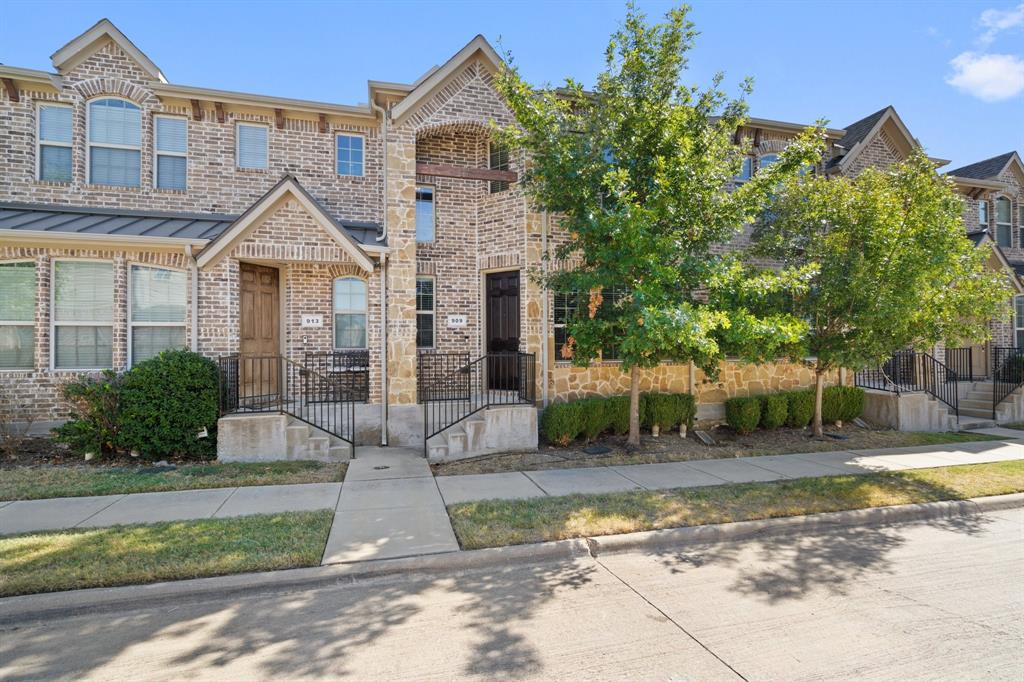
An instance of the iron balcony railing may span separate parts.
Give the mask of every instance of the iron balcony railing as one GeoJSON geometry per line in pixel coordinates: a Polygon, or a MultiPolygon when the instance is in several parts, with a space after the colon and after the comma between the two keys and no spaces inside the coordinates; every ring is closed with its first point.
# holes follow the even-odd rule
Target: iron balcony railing
{"type": "Polygon", "coordinates": [[[350,444],[354,443],[355,399],[340,376],[323,373],[278,355],[261,356],[233,354],[219,357],[220,397],[221,416],[232,413],[271,413],[286,414],[311,425],[350,444]]]}
{"type": "Polygon", "coordinates": [[[369,402],[369,373],[370,361],[369,350],[360,351],[333,351],[304,353],[303,364],[306,368],[331,379],[334,392],[324,397],[333,399],[334,395],[344,395],[346,399],[361,402],[369,402]]]}
{"type": "Polygon", "coordinates": [[[865,388],[887,391],[896,393],[923,392],[927,393],[948,406],[957,417],[959,417],[959,397],[957,384],[958,378],[955,372],[929,354],[910,351],[902,351],[895,354],[888,360],[878,367],[855,372],[855,385],[865,388]]]}
{"type": "Polygon", "coordinates": [[[991,350],[992,354],[992,378],[993,394],[992,409],[993,419],[995,419],[998,405],[1024,384],[1024,349],[994,346],[991,350]]]}
{"type": "Polygon", "coordinates": [[[945,364],[956,376],[959,381],[967,381],[971,382],[975,381],[974,368],[974,349],[971,347],[964,347],[960,348],[944,348],[945,364]]]}
{"type": "Polygon", "coordinates": [[[418,396],[424,410],[424,449],[426,453],[428,440],[487,407],[520,404],[534,404],[536,391],[535,358],[533,354],[518,352],[491,353],[471,360],[468,353],[447,353],[423,352],[418,355],[418,396]]]}

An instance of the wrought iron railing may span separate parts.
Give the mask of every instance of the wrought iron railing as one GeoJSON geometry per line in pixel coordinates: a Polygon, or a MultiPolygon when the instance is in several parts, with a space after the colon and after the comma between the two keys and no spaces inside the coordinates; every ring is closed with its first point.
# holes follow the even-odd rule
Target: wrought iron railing
{"type": "Polygon", "coordinates": [[[361,402],[369,402],[369,373],[370,359],[368,350],[360,351],[334,351],[305,353],[303,357],[303,366],[333,380],[332,387],[336,391],[324,397],[333,400],[335,394],[346,396],[346,399],[361,402]]]}
{"type": "Polygon", "coordinates": [[[855,372],[855,385],[864,388],[888,391],[896,393],[925,392],[950,407],[955,415],[959,417],[959,399],[957,383],[958,375],[930,354],[911,351],[902,351],[895,354],[888,360],[878,367],[855,372]]]}
{"type": "Polygon", "coordinates": [[[281,356],[271,355],[264,356],[231,354],[219,358],[220,394],[220,411],[222,416],[231,413],[270,413],[287,414],[351,444],[354,442],[355,400],[348,392],[343,379],[333,375],[325,374],[281,356]]]}
{"type": "Polygon", "coordinates": [[[967,381],[971,382],[975,381],[974,370],[974,350],[972,347],[950,348],[944,348],[945,365],[954,373],[959,381],[967,381]]]}
{"type": "Polygon", "coordinates": [[[535,355],[519,352],[492,353],[470,360],[468,353],[447,353],[425,352],[418,355],[418,394],[424,410],[424,451],[428,440],[479,411],[492,406],[534,403],[536,394],[535,355]]]}
{"type": "Polygon", "coordinates": [[[992,403],[993,419],[995,419],[997,406],[1024,384],[1024,349],[997,346],[991,348],[992,356],[992,373],[993,399],[992,403]]]}

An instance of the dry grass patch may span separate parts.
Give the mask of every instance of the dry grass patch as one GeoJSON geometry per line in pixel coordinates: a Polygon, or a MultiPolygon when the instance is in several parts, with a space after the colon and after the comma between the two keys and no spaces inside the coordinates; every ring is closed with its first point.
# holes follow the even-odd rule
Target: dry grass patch
{"type": "Polygon", "coordinates": [[[665,491],[642,491],[501,501],[496,500],[452,505],[448,510],[462,548],[472,549],[667,528],[802,515],[806,514],[1024,492],[1024,461],[1003,462],[862,475],[845,475],[763,483],[737,484],[665,491]]]}
{"type": "Polygon", "coordinates": [[[0,538],[0,597],[24,594],[155,582],[319,565],[333,519],[332,510],[241,517],[27,534],[0,538]]]}

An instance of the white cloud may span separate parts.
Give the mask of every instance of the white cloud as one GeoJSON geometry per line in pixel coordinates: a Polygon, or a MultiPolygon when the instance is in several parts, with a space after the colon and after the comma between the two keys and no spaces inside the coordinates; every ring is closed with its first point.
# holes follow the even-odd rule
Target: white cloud
{"type": "Polygon", "coordinates": [[[994,102],[1009,99],[1024,91],[1024,59],[1014,55],[1004,54],[981,54],[965,51],[950,61],[954,73],[946,79],[947,83],[970,95],[987,102],[994,102]]]}
{"type": "Polygon", "coordinates": [[[987,29],[978,39],[982,45],[990,45],[1000,32],[1017,27],[1024,26],[1024,4],[1020,4],[1016,8],[1005,10],[988,9],[982,12],[979,18],[980,27],[987,29]]]}

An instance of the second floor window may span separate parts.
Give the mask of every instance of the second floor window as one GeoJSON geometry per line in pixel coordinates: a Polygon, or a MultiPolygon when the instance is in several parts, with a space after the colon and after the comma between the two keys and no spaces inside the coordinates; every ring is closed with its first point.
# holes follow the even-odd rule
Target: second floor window
{"type": "Polygon", "coordinates": [[[1011,204],[1010,200],[1004,197],[996,198],[995,205],[996,233],[997,244],[1003,248],[1008,248],[1012,246],[1012,231],[1011,204]]]}
{"type": "Polygon", "coordinates": [[[140,187],[141,147],[141,109],[127,100],[113,99],[102,99],[90,102],[88,109],[88,133],[89,183],[94,184],[128,187],[140,187]]]}
{"type": "Polygon", "coordinates": [[[237,167],[241,169],[268,169],[268,129],[265,125],[257,124],[238,123],[236,130],[236,159],[237,167]]]}
{"type": "Polygon", "coordinates": [[[434,242],[435,231],[434,188],[427,186],[418,186],[416,189],[415,208],[416,230],[416,242],[434,242]]]}
{"type": "MultiPolygon", "coordinates": [[[[507,147],[494,143],[490,143],[489,148],[489,170],[495,170],[506,171],[510,170],[509,151],[507,147]]],[[[505,191],[509,189],[510,183],[506,181],[491,180],[489,184],[490,193],[496,193],[505,191]]]]}
{"type": "Polygon", "coordinates": [[[429,277],[417,277],[416,282],[416,340],[417,348],[424,349],[433,348],[435,343],[435,305],[434,280],[429,277]]]}
{"type": "Polygon", "coordinates": [[[764,169],[773,164],[779,161],[779,156],[776,154],[766,154],[758,158],[758,169],[764,169]]]}
{"type": "Polygon", "coordinates": [[[987,228],[989,223],[988,214],[988,200],[980,200],[978,203],[978,216],[980,227],[987,228]]]}
{"type": "Polygon", "coordinates": [[[742,161],[740,172],[735,179],[739,182],[744,182],[750,180],[752,176],[752,160],[750,156],[745,156],[742,161]]]}
{"type": "Polygon", "coordinates": [[[12,263],[0,263],[0,369],[29,369],[33,368],[34,327],[36,300],[36,280],[34,262],[14,262],[12,263]]]}
{"type": "Polygon", "coordinates": [[[187,120],[179,117],[157,116],[153,118],[155,123],[155,187],[164,189],[186,190],[187,162],[187,120]]]}
{"type": "Polygon", "coordinates": [[[70,106],[54,105],[40,105],[38,113],[38,180],[55,182],[70,182],[72,178],[72,110],[70,106]]]}
{"type": "Polygon", "coordinates": [[[364,140],[362,136],[354,135],[346,135],[338,134],[336,144],[336,170],[338,175],[355,176],[360,177],[364,175],[364,140]]]}

